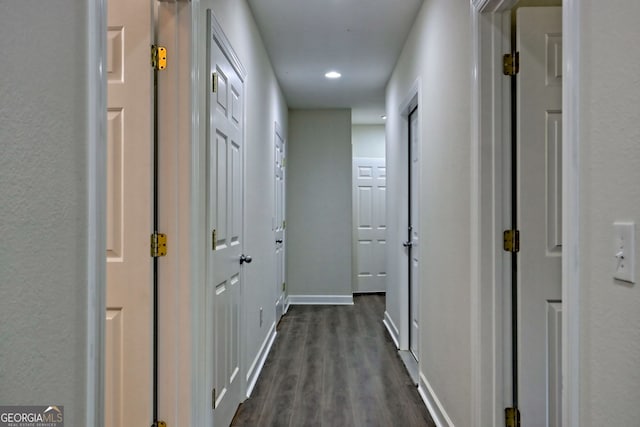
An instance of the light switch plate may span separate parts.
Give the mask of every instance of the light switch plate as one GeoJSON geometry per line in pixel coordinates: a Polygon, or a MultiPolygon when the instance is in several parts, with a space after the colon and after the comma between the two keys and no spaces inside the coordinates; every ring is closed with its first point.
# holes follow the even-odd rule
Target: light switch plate
{"type": "Polygon", "coordinates": [[[614,227],[614,278],[626,282],[635,283],[635,224],[631,222],[615,222],[614,227]]]}

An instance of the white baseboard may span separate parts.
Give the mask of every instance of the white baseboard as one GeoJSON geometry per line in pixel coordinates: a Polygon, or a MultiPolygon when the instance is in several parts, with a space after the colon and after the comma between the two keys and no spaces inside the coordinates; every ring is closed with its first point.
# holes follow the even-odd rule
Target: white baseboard
{"type": "Polygon", "coordinates": [[[250,397],[259,376],[276,337],[276,326],[274,321],[257,355],[247,373],[247,390],[246,395],[248,399],[250,397]]]}
{"type": "Polygon", "coordinates": [[[289,296],[286,296],[284,302],[284,308],[283,315],[287,313],[289,309],[290,305],[289,296]]]}
{"type": "Polygon", "coordinates": [[[288,304],[293,305],[353,305],[353,295],[290,295],[288,298],[288,304]]]}
{"type": "Polygon", "coordinates": [[[386,328],[395,344],[396,348],[398,349],[400,348],[399,343],[399,331],[395,324],[391,318],[388,312],[385,310],[383,322],[386,328]]]}
{"type": "Polygon", "coordinates": [[[419,378],[418,391],[426,405],[437,427],[455,427],[453,423],[442,406],[430,385],[424,376],[422,372],[419,372],[419,378]]]}

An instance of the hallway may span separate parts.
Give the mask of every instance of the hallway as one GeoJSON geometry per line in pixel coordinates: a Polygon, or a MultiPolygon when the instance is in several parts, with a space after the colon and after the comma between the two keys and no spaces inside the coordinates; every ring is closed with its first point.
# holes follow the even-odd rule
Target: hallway
{"type": "Polygon", "coordinates": [[[251,397],[240,406],[232,426],[407,426],[435,426],[407,373],[381,321],[384,311],[385,297],[381,295],[362,295],[354,297],[354,306],[293,306],[278,325],[278,335],[251,397]]]}

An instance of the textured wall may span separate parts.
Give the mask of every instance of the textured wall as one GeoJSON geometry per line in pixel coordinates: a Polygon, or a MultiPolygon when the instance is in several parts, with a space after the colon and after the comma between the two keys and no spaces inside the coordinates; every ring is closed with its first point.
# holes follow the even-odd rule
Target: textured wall
{"type": "Polygon", "coordinates": [[[353,125],[352,130],[352,154],[354,158],[358,157],[385,158],[385,125],[353,125]]]}
{"type": "Polygon", "coordinates": [[[406,124],[399,111],[417,78],[421,83],[419,102],[421,164],[419,225],[421,234],[420,275],[420,372],[432,388],[435,395],[454,424],[460,426],[471,426],[470,403],[470,363],[470,260],[469,244],[470,226],[470,78],[471,38],[469,22],[469,2],[464,0],[425,0],[408,38],[386,90],[387,110],[387,185],[388,189],[387,210],[398,215],[388,215],[388,274],[387,311],[398,328],[406,314],[402,311],[401,295],[406,284],[406,255],[400,243],[406,229],[406,144],[403,140],[403,128],[406,124]]]}
{"type": "MultiPolygon", "coordinates": [[[[637,47],[640,31],[637,20],[640,15],[640,3],[632,0],[620,0],[613,2],[580,2],[582,9],[580,39],[581,48],[580,127],[580,227],[581,359],[580,386],[581,426],[624,425],[638,425],[640,416],[640,283],[632,285],[614,281],[612,275],[614,255],[612,222],[617,221],[634,221],[636,225],[636,248],[640,221],[640,83],[640,52],[637,47]]],[[[636,266],[640,260],[640,251],[636,250],[636,266]]]]}
{"type": "Polygon", "coordinates": [[[0,335],[0,404],[65,405],[66,426],[83,425],[88,396],[85,389],[87,346],[87,197],[87,162],[86,39],[86,5],[83,1],[56,0],[46,2],[36,1],[0,2],[0,153],[0,335]]]}
{"type": "Polygon", "coordinates": [[[287,266],[288,294],[293,295],[352,295],[351,260],[352,237],[351,154],[351,110],[289,110],[289,154],[287,164],[287,244],[287,266]]]}

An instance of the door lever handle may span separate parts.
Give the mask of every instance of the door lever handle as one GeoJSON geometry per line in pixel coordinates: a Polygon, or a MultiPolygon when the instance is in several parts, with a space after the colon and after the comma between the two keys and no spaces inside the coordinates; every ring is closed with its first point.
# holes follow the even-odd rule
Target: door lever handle
{"type": "Polygon", "coordinates": [[[411,241],[406,241],[402,243],[403,246],[409,248],[407,247],[411,247],[413,246],[413,242],[411,241]]]}
{"type": "Polygon", "coordinates": [[[283,241],[282,239],[278,239],[274,242],[276,242],[276,244],[280,244],[284,242],[283,241]]]}
{"type": "Polygon", "coordinates": [[[252,262],[252,258],[251,256],[247,256],[244,254],[242,254],[240,258],[240,263],[241,265],[245,263],[250,263],[252,262]]]}

